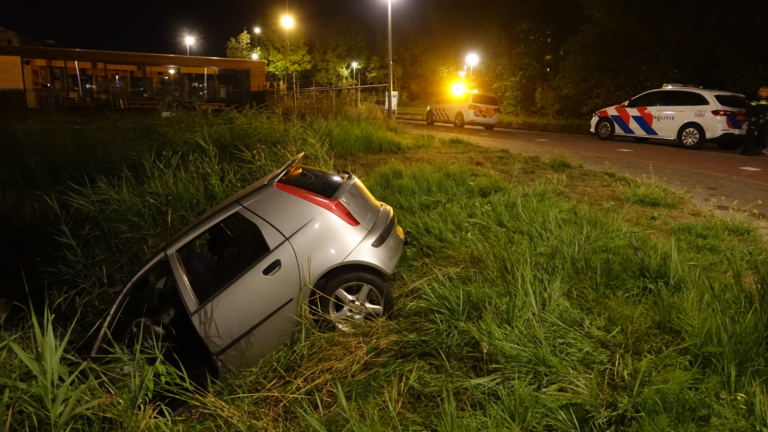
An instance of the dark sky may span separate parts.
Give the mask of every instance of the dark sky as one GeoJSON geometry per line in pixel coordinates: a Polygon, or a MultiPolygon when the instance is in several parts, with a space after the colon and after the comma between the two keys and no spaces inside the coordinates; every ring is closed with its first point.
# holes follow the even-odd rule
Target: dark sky
{"type": "MultiPolygon", "coordinates": [[[[377,35],[386,31],[387,0],[189,0],[182,2],[155,0],[135,0],[128,2],[117,2],[106,0],[0,0],[0,26],[37,41],[54,40],[58,47],[155,53],[181,54],[187,51],[182,39],[186,32],[197,37],[198,42],[193,49],[193,54],[209,56],[225,56],[224,46],[229,37],[237,35],[246,27],[250,29],[259,23],[264,28],[267,13],[275,8],[291,10],[309,39],[331,23],[345,22],[356,23],[372,34],[377,35]]],[[[423,0],[393,0],[393,25],[396,31],[399,18],[410,18],[423,13],[423,0]]]]}

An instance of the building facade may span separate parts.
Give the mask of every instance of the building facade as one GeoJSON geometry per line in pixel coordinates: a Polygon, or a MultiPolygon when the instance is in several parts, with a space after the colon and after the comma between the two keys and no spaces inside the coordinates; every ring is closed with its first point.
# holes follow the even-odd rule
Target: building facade
{"type": "Polygon", "coordinates": [[[102,106],[117,109],[143,109],[150,108],[165,109],[174,104],[192,104],[243,105],[259,99],[260,92],[266,90],[264,61],[205,57],[68,49],[38,46],[0,45],[0,108],[20,109],[92,107],[102,106]]]}

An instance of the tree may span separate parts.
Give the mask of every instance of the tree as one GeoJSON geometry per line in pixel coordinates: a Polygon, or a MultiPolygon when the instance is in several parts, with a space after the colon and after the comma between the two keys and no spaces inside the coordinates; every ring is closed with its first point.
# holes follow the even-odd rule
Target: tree
{"type": "Polygon", "coordinates": [[[260,54],[260,49],[252,47],[250,41],[250,34],[245,30],[235,38],[230,38],[226,45],[226,54],[228,58],[247,59],[251,59],[253,53],[260,54]]]}
{"type": "Polygon", "coordinates": [[[315,78],[318,83],[324,85],[334,85],[340,81],[346,81],[350,76],[352,71],[351,62],[355,60],[360,68],[367,65],[368,52],[365,43],[365,33],[359,27],[338,22],[329,26],[318,38],[313,47],[315,62],[314,60],[315,78]]]}
{"type": "Polygon", "coordinates": [[[267,79],[271,81],[278,81],[286,74],[300,73],[307,70],[311,69],[313,64],[311,55],[304,39],[304,35],[296,30],[293,30],[287,34],[281,28],[275,27],[263,32],[260,38],[262,43],[263,53],[262,57],[266,63],[267,79]]]}

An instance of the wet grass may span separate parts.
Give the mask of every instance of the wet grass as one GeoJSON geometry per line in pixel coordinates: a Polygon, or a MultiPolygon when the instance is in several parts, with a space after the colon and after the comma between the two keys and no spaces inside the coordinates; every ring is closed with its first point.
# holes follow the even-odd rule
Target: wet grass
{"type": "MultiPolygon", "coordinates": [[[[349,120],[266,124],[269,135],[252,119],[234,117],[200,126],[190,123],[177,147],[155,149],[114,172],[99,172],[58,191],[51,200],[62,223],[57,233],[64,240],[55,281],[70,290],[69,308],[85,307],[76,328],[89,329],[107,302],[138,260],[198,214],[283,161],[291,152],[308,151],[312,165],[341,167],[361,174],[372,193],[395,208],[400,224],[414,231],[417,244],[406,249],[393,282],[397,307],[391,320],[362,326],[354,332],[320,332],[304,325],[292,344],[227,383],[185,393],[196,407],[181,420],[154,415],[163,408],[149,404],[147,394],[170,382],[184,388],[184,376],[147,357],[128,357],[122,361],[135,365],[117,400],[98,393],[99,376],[73,374],[81,364],[76,359],[37,357],[34,327],[4,330],[5,342],[0,347],[0,375],[4,383],[33,381],[19,349],[44,364],[71,365],[63,371],[79,378],[70,391],[86,386],[74,407],[86,407],[71,416],[52,422],[41,397],[18,385],[6,387],[0,418],[10,429],[165,430],[245,430],[328,431],[619,430],[732,431],[768,429],[766,334],[768,330],[768,249],[751,223],[717,218],[689,204],[681,193],[613,173],[587,170],[564,158],[543,159],[476,147],[463,141],[408,135],[398,128],[349,120]],[[258,130],[268,139],[245,141],[258,130]]],[[[42,326],[57,335],[55,322],[47,318],[42,326]]],[[[47,344],[54,347],[66,339],[52,337],[47,344]]]]}

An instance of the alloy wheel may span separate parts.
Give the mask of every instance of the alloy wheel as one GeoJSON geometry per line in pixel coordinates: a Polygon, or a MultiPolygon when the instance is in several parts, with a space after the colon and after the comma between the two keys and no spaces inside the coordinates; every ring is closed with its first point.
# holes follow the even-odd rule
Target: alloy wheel
{"type": "Polygon", "coordinates": [[[684,130],[681,135],[681,141],[683,145],[688,146],[695,146],[699,141],[701,137],[697,129],[691,127],[684,130]]]}
{"type": "Polygon", "coordinates": [[[381,318],[384,314],[384,302],[382,297],[378,291],[369,284],[361,282],[350,282],[338,288],[332,295],[329,313],[330,317],[334,320],[346,320],[350,319],[361,321],[367,318],[381,318]]]}

